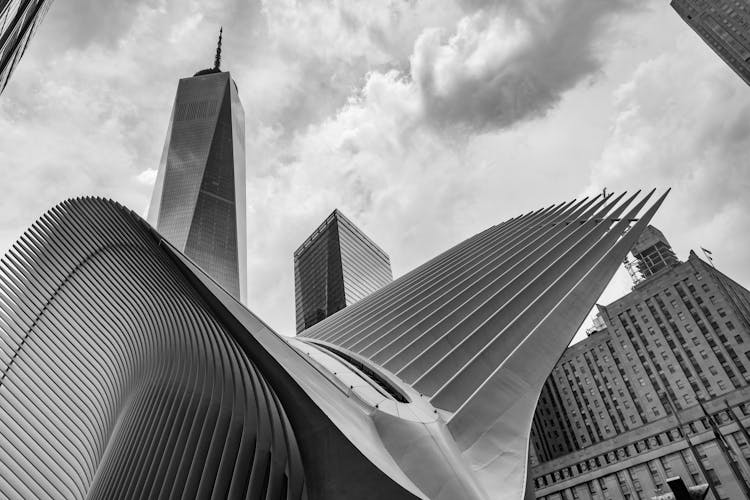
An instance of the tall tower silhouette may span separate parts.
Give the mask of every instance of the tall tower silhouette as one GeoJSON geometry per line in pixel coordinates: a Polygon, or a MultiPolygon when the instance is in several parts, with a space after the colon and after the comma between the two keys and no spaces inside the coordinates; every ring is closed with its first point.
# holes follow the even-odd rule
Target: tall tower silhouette
{"type": "Polygon", "coordinates": [[[180,79],[147,219],[166,239],[191,259],[238,300],[245,302],[246,286],[246,226],[244,110],[239,98],[236,84],[229,73],[220,69],[222,35],[220,31],[214,66],[196,73],[193,77],[180,79]]]}

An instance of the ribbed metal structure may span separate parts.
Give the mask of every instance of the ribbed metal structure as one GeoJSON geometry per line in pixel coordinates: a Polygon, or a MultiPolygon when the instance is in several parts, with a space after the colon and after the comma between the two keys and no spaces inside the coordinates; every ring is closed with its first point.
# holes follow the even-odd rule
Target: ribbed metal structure
{"type": "Polygon", "coordinates": [[[616,269],[667,195],[648,206],[649,195],[599,197],[552,206],[502,223],[458,245],[372,295],[313,326],[296,339],[281,338],[189,259],[130,211],[112,202],[87,198],[61,204],[38,221],[0,263],[0,492],[9,497],[101,498],[192,497],[351,499],[520,499],[534,494],[526,485],[528,444],[534,409],[544,381],[616,269]]]}
{"type": "Polygon", "coordinates": [[[525,486],[518,482],[525,474],[530,428],[536,402],[546,377],[598,298],[618,266],[663,201],[666,193],[638,219],[652,193],[638,200],[638,194],[601,197],[552,206],[502,223],[456,246],[364,300],[344,310],[300,334],[309,341],[336,348],[361,357],[382,368],[427,397],[435,408],[444,410],[448,428],[477,475],[490,491],[501,488],[521,498],[525,486]]]}
{"type": "Polygon", "coordinates": [[[7,254],[0,264],[0,494],[9,498],[207,498],[292,499],[305,498],[304,475],[294,433],[273,390],[159,244],[159,238],[137,215],[114,203],[96,199],[81,199],[61,204],[42,217],[7,254]]]}

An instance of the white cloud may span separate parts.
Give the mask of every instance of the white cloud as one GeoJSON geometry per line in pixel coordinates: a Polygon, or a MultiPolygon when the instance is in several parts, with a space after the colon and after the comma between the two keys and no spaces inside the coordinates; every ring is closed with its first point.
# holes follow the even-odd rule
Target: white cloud
{"type": "Polygon", "coordinates": [[[715,250],[719,264],[733,270],[736,278],[745,283],[750,282],[750,270],[746,265],[746,249],[750,242],[750,200],[746,195],[750,186],[747,158],[750,151],[750,94],[745,84],[692,33],[681,39],[677,47],[641,64],[630,81],[622,85],[617,94],[617,113],[611,135],[593,172],[593,184],[635,188],[645,183],[658,187],[672,186],[673,190],[657,221],[668,225],[666,235],[684,259],[689,249],[696,249],[701,245],[715,250]]]}
{"type": "Polygon", "coordinates": [[[146,169],[136,176],[137,181],[148,186],[153,186],[156,180],[158,170],[155,167],[150,169],[146,169]]]}
{"type": "Polygon", "coordinates": [[[401,274],[454,243],[505,218],[576,195],[588,184],[597,191],[605,184],[612,190],[646,180],[643,172],[654,172],[653,184],[677,178],[696,201],[689,215],[705,219],[705,234],[725,242],[732,224],[742,225],[742,185],[700,180],[713,174],[699,165],[720,162],[726,175],[742,176],[731,167],[746,151],[740,90],[712,54],[699,56],[717,76],[704,75],[684,97],[666,95],[669,82],[684,81],[694,54],[684,53],[680,68],[669,61],[648,63],[633,79],[630,71],[654,51],[673,51],[675,29],[686,29],[665,4],[657,14],[675,21],[666,26],[654,12],[636,11],[644,0],[511,0],[277,1],[271,2],[172,0],[143,0],[117,4],[74,0],[55,3],[0,103],[0,172],[7,188],[0,200],[0,249],[5,249],[43,211],[66,197],[91,194],[116,198],[141,213],[147,206],[178,79],[212,64],[218,25],[224,25],[224,65],[237,81],[247,118],[250,307],[283,332],[293,330],[292,252],[335,206],[341,209],[391,254],[396,273],[401,274]],[[729,122],[711,108],[730,100],[729,122]],[[611,102],[613,83],[633,80],[621,88],[617,104],[611,102]],[[605,129],[611,111],[617,115],[611,133],[605,129]],[[626,30],[627,16],[639,18],[626,30]],[[659,94],[674,104],[660,104],[659,94]]]}

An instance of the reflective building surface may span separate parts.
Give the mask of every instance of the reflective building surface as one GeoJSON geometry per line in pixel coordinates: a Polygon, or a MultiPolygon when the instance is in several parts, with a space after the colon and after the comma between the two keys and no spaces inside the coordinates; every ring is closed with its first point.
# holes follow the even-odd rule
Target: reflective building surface
{"type": "Polygon", "coordinates": [[[605,494],[615,498],[648,498],[668,492],[666,479],[679,474],[689,486],[709,483],[709,499],[750,497],[750,352],[750,292],[692,252],[684,263],[678,260],[663,233],[649,226],[632,249],[635,286],[630,293],[608,305],[599,307],[600,321],[586,339],[568,348],[545,384],[535,416],[532,435],[537,464],[532,470],[538,497],[553,500],[570,498],[593,499],[605,494]]]}
{"type": "Polygon", "coordinates": [[[193,260],[213,278],[240,300],[245,301],[247,268],[246,239],[245,160],[244,111],[239,99],[236,85],[228,72],[220,72],[217,67],[199,72],[195,77],[180,79],[166,141],[147,219],[168,241],[193,260]]]}
{"type": "Polygon", "coordinates": [[[545,380],[621,261],[665,199],[638,195],[611,195],[553,205],[509,220],[472,237],[356,303],[323,320],[293,339],[276,334],[199,266],[133,212],[111,201],[82,198],[62,203],[40,218],[0,261],[0,483],[0,494],[12,498],[157,498],[412,499],[467,500],[532,498],[527,462],[532,416],[545,380]]]}
{"type": "Polygon", "coordinates": [[[29,43],[35,31],[48,11],[52,0],[0,0],[0,94],[4,90],[15,68],[23,56],[29,43]]]}
{"type": "Polygon", "coordinates": [[[364,298],[392,281],[392,274],[389,256],[337,209],[324,222],[300,247],[294,254],[296,325],[296,329],[298,333],[324,319],[334,313],[364,298]]]}
{"type": "Polygon", "coordinates": [[[750,0],[672,0],[671,5],[680,16],[744,81],[750,85],[750,0]]]}

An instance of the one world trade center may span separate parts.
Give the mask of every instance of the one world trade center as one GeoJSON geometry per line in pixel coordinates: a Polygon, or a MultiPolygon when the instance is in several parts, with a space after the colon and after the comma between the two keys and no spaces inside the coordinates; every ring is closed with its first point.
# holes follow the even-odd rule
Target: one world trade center
{"type": "Polygon", "coordinates": [[[245,302],[246,286],[246,234],[244,112],[235,83],[228,72],[220,71],[221,41],[220,37],[214,67],[200,71],[193,76],[179,81],[166,141],[148,214],[148,221],[173,245],[191,259],[226,290],[241,302],[245,302]]]}

